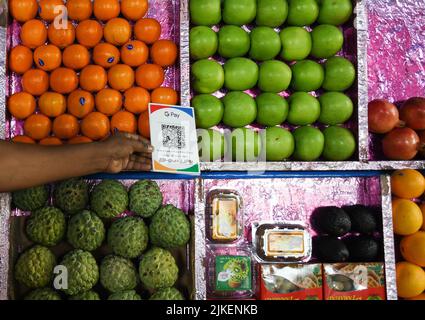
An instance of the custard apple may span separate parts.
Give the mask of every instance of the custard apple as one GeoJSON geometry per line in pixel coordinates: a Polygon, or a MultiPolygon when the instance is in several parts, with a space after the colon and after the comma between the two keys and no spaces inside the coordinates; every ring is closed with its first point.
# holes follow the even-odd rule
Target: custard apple
{"type": "Polygon", "coordinates": [[[98,282],[99,276],[99,269],[95,259],[90,252],[85,251],[77,249],[66,254],[60,264],[66,268],[68,276],[68,288],[62,290],[68,295],[74,295],[79,294],[92,289],[94,285],[98,282]]]}
{"type": "Polygon", "coordinates": [[[99,294],[96,292],[92,290],[90,290],[70,297],[69,296],[69,300],[100,300],[99,294]]]}
{"type": "Polygon", "coordinates": [[[149,180],[141,180],[132,185],[130,189],[129,196],[129,202],[130,210],[141,216],[145,218],[153,216],[160,207],[162,203],[163,199],[162,194],[156,182],[149,180]]]}
{"type": "Polygon", "coordinates": [[[152,219],[149,228],[150,232],[149,236],[153,245],[164,248],[169,249],[180,247],[185,245],[189,241],[190,235],[190,224],[185,214],[179,209],[171,205],[166,205],[157,211],[157,212],[152,219]]]}
{"type": "Polygon", "coordinates": [[[141,218],[133,217],[124,217],[126,218],[119,219],[113,222],[108,232],[108,244],[111,248],[114,254],[131,259],[140,256],[147,246],[148,242],[148,229],[144,222],[141,218]]]}
{"type": "Polygon", "coordinates": [[[56,264],[56,259],[53,253],[48,248],[38,245],[36,245],[21,254],[17,261],[15,268],[15,277],[18,282],[30,288],[41,288],[49,285],[53,277],[53,270],[56,264]]]}
{"type": "Polygon", "coordinates": [[[86,182],[80,178],[74,178],[72,179],[66,180],[59,183],[56,187],[54,191],[54,195],[55,205],[66,213],[71,215],[77,213],[86,208],[89,201],[89,188],[86,182]]]}
{"type": "Polygon", "coordinates": [[[52,207],[44,207],[33,212],[26,222],[26,232],[29,239],[36,243],[41,244],[45,246],[53,246],[59,243],[63,238],[65,234],[66,228],[66,223],[65,216],[62,211],[56,208],[52,207]]]}
{"type": "Polygon", "coordinates": [[[127,290],[129,291],[124,291],[111,294],[108,298],[108,300],[142,300],[140,296],[140,295],[137,294],[136,291],[132,290],[127,290]]]}
{"type": "Polygon", "coordinates": [[[76,249],[82,249],[88,251],[92,251],[100,247],[105,237],[105,230],[104,225],[102,221],[95,213],[85,210],[71,217],[68,224],[67,238],[69,243],[76,249]]]}
{"type": "Polygon", "coordinates": [[[113,293],[123,291],[131,290],[135,288],[137,284],[137,273],[136,269],[134,265],[130,260],[117,256],[113,255],[109,255],[104,258],[101,263],[100,268],[100,281],[104,288],[108,290],[113,293]]]}
{"type": "Polygon", "coordinates": [[[169,287],[171,288],[166,288],[159,290],[152,295],[149,300],[184,300],[184,298],[180,291],[173,287],[169,287]]]}
{"type": "Polygon", "coordinates": [[[40,289],[35,289],[25,296],[24,300],[62,300],[60,295],[57,292],[50,288],[38,288],[40,289]]]}
{"type": "Polygon", "coordinates": [[[12,197],[13,204],[19,209],[25,211],[31,211],[36,210],[46,205],[49,197],[49,188],[45,185],[34,187],[27,189],[21,190],[13,192],[12,197]]]}
{"type": "Polygon", "coordinates": [[[170,252],[162,248],[154,247],[144,254],[140,262],[139,269],[139,274],[142,282],[147,288],[156,290],[157,289],[161,289],[173,286],[177,280],[179,271],[174,258],[170,252]]]}
{"type": "Polygon", "coordinates": [[[126,189],[119,181],[113,180],[104,180],[95,187],[91,195],[91,209],[101,218],[113,218],[125,211],[128,205],[128,195],[126,189]]]}

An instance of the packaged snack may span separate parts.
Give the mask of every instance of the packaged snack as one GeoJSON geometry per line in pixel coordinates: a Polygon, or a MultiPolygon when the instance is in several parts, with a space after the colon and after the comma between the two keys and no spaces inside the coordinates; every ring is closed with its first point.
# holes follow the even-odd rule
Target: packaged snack
{"type": "Polygon", "coordinates": [[[260,300],[323,300],[322,281],[322,268],[321,264],[294,264],[290,265],[276,264],[260,265],[260,300]]]}
{"type": "Polygon", "coordinates": [[[323,264],[324,298],[326,300],[386,300],[385,288],[384,263],[340,263],[338,264],[323,264]]]}

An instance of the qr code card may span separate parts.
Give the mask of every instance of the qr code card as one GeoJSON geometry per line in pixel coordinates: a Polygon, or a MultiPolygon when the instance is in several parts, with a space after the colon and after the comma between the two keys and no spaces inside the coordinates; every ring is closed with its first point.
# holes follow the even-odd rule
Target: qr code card
{"type": "Polygon", "coordinates": [[[195,116],[193,108],[188,107],[174,106],[159,104],[149,104],[149,115],[151,139],[151,143],[154,148],[152,159],[153,167],[153,172],[162,172],[178,174],[200,175],[200,171],[195,116]]]}

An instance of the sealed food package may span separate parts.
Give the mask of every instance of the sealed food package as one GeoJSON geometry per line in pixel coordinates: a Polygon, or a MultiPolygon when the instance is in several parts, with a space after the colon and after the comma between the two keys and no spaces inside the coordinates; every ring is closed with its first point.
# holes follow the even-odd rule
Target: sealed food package
{"type": "Polygon", "coordinates": [[[270,264],[268,265],[261,265],[259,275],[260,289],[259,298],[262,300],[323,300],[322,281],[322,264],[294,264],[290,265],[278,264],[270,264]]]}

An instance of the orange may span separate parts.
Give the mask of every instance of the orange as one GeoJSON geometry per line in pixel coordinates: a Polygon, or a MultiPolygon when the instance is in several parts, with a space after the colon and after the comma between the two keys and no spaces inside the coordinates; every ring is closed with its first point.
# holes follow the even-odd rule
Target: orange
{"type": "Polygon", "coordinates": [[[89,64],[90,62],[90,54],[86,47],[83,46],[78,44],[74,44],[64,49],[62,57],[64,66],[75,70],[79,70],[83,68],[89,64]]]}
{"type": "Polygon", "coordinates": [[[31,94],[24,92],[16,93],[9,97],[7,105],[9,111],[11,115],[17,119],[22,120],[26,118],[35,112],[36,107],[36,103],[35,99],[31,94]]]}
{"type": "Polygon", "coordinates": [[[48,74],[44,71],[39,69],[30,69],[24,73],[21,80],[22,84],[23,90],[35,96],[39,96],[48,90],[49,84],[49,78],[48,74]]]}
{"type": "Polygon", "coordinates": [[[422,293],[425,289],[425,271],[420,267],[415,265],[408,262],[400,262],[396,264],[396,275],[398,296],[404,298],[411,298],[417,296],[422,293]]]}
{"type": "Polygon", "coordinates": [[[32,19],[25,22],[21,29],[20,33],[20,37],[23,45],[29,48],[33,49],[42,45],[46,42],[47,38],[47,30],[45,26],[41,21],[36,19],[32,19]]]}
{"type": "Polygon", "coordinates": [[[56,117],[66,112],[66,100],[64,96],[62,94],[54,92],[46,92],[40,97],[38,101],[38,105],[40,110],[40,112],[49,117],[56,117]]]}
{"type": "Polygon", "coordinates": [[[39,16],[44,20],[49,21],[53,21],[56,17],[57,16],[62,14],[62,9],[61,11],[60,6],[64,6],[64,4],[62,0],[39,0],[39,6],[40,8],[39,12],[39,16]]]}
{"type": "Polygon", "coordinates": [[[93,140],[99,140],[105,138],[109,134],[110,128],[110,124],[109,120],[107,116],[99,112],[92,112],[85,117],[82,121],[81,126],[81,130],[84,135],[93,140]]]}
{"type": "Polygon", "coordinates": [[[425,231],[420,231],[418,232],[403,238],[400,244],[401,253],[406,261],[413,263],[422,267],[425,267],[425,231]]]}
{"type": "Polygon", "coordinates": [[[418,205],[411,200],[403,199],[393,199],[392,204],[393,218],[394,232],[399,235],[409,235],[414,233],[418,231],[422,227],[423,221],[422,213],[418,205]]]}
{"type": "Polygon", "coordinates": [[[120,110],[122,106],[122,96],[120,92],[116,90],[108,88],[105,88],[97,93],[95,99],[96,109],[100,112],[108,116],[110,116],[114,114],[120,110]]]}
{"type": "Polygon", "coordinates": [[[150,101],[150,96],[149,92],[145,89],[140,87],[133,87],[125,91],[124,96],[124,106],[126,110],[135,114],[138,114],[148,109],[148,105],[150,101]]]}
{"type": "Polygon", "coordinates": [[[39,141],[39,144],[42,145],[49,146],[53,146],[62,145],[63,143],[59,138],[55,137],[48,137],[39,141]]]}
{"type": "Polygon", "coordinates": [[[52,90],[59,93],[66,94],[71,92],[75,90],[78,86],[78,79],[77,75],[74,70],[67,68],[60,67],[54,70],[50,75],[50,86],[52,90]]]}
{"type": "Polygon", "coordinates": [[[107,22],[104,28],[104,37],[107,42],[117,46],[120,46],[128,42],[131,36],[132,32],[131,26],[127,20],[120,18],[113,18],[107,22]]]}
{"type": "Polygon", "coordinates": [[[72,137],[69,141],[68,139],[68,144],[80,144],[89,143],[93,142],[93,140],[87,137],[83,136],[77,136],[73,138],[72,137]]]}
{"type": "Polygon", "coordinates": [[[100,42],[103,36],[103,31],[102,27],[98,21],[92,20],[84,20],[77,25],[76,32],[76,36],[78,43],[89,48],[93,47],[100,42]]]}
{"type": "Polygon", "coordinates": [[[423,293],[419,295],[412,298],[408,298],[407,300],[425,300],[425,293],[423,293]]]}
{"type": "Polygon", "coordinates": [[[127,65],[121,64],[117,64],[109,69],[108,74],[108,82],[109,86],[115,89],[120,91],[124,91],[132,87],[134,83],[135,77],[133,69],[127,65]]]}
{"type": "Polygon", "coordinates": [[[27,136],[23,135],[19,135],[12,138],[12,141],[18,143],[35,144],[36,142],[31,138],[27,136]]]}
{"type": "Polygon", "coordinates": [[[75,20],[80,21],[88,19],[91,15],[93,10],[91,0],[67,0],[66,5],[68,11],[68,15],[71,20],[75,20]]]}
{"type": "Polygon", "coordinates": [[[87,91],[93,92],[98,91],[102,89],[106,86],[107,80],[107,74],[105,70],[101,67],[96,65],[88,65],[81,71],[80,76],[80,84],[81,88],[87,91]]]}
{"type": "Polygon", "coordinates": [[[120,59],[120,52],[117,47],[114,46],[108,43],[100,43],[94,47],[93,52],[93,59],[94,63],[101,66],[105,68],[108,68],[118,63],[120,59]]]}
{"type": "Polygon", "coordinates": [[[94,14],[97,19],[100,20],[106,21],[117,17],[120,13],[120,5],[118,0],[94,0],[94,14]]]}
{"type": "Polygon", "coordinates": [[[68,113],[69,113],[80,119],[83,118],[88,114],[93,111],[94,107],[94,99],[93,95],[89,92],[79,89],[77,89],[69,94],[67,99],[67,103],[68,113]]]}
{"type": "Polygon", "coordinates": [[[53,70],[57,68],[61,65],[62,61],[62,54],[59,48],[55,45],[47,44],[49,45],[44,45],[37,48],[34,52],[34,61],[38,68],[43,69],[41,70],[49,71],[53,70]]]}
{"type": "Polygon", "coordinates": [[[121,0],[121,12],[126,19],[135,21],[144,17],[148,10],[148,0],[121,0]]]}
{"type": "Polygon", "coordinates": [[[177,57],[177,46],[173,41],[169,40],[157,40],[153,45],[150,52],[152,60],[154,63],[164,67],[174,65],[176,61],[177,57]]]}
{"type": "Polygon", "coordinates": [[[51,121],[47,116],[40,114],[33,114],[26,119],[24,123],[24,131],[26,135],[35,140],[40,140],[46,138],[50,134],[52,126],[51,121]]]}
{"type": "Polygon", "coordinates": [[[141,113],[138,120],[138,130],[141,135],[146,138],[150,138],[150,130],[149,117],[149,113],[150,112],[146,111],[142,113],[141,113]]]}
{"type": "Polygon", "coordinates": [[[121,59],[123,63],[128,65],[132,67],[136,67],[141,65],[145,63],[148,59],[149,55],[149,48],[142,42],[137,40],[133,40],[125,44],[121,49],[121,59]]]}
{"type": "Polygon", "coordinates": [[[154,64],[144,64],[137,68],[136,73],[136,81],[137,85],[149,90],[157,88],[161,86],[164,81],[164,71],[161,66],[154,64]]]}
{"type": "Polygon", "coordinates": [[[161,27],[160,23],[156,20],[151,18],[145,18],[138,20],[134,26],[134,30],[135,38],[138,40],[142,41],[147,44],[152,44],[158,40],[160,38],[161,34],[161,27]]]}
{"type": "Polygon", "coordinates": [[[176,105],[178,101],[178,95],[176,91],[174,89],[166,87],[162,87],[154,90],[151,94],[151,101],[154,103],[164,104],[171,105],[176,105]]]}
{"type": "Polygon", "coordinates": [[[9,66],[10,70],[16,73],[21,74],[22,74],[31,68],[33,63],[33,55],[32,51],[28,48],[24,46],[20,45],[18,45],[11,49],[9,56],[9,66]]]}
{"type": "Polygon", "coordinates": [[[111,131],[114,132],[117,130],[120,132],[136,133],[137,129],[137,121],[135,115],[127,111],[120,111],[113,115],[111,119],[111,131]]]}
{"type": "Polygon", "coordinates": [[[402,170],[398,170],[393,173],[391,177],[391,183],[392,193],[398,197],[403,198],[409,199],[416,198],[420,196],[424,193],[425,189],[425,179],[421,173],[415,170],[411,169],[404,169],[402,170]]]}
{"type": "Polygon", "coordinates": [[[55,45],[62,49],[63,49],[70,45],[74,43],[75,39],[75,35],[76,33],[75,28],[70,21],[68,21],[65,29],[61,26],[57,28],[55,26],[53,22],[49,25],[47,33],[48,37],[50,43],[55,45]]]}
{"type": "Polygon", "coordinates": [[[68,114],[63,114],[56,118],[53,122],[53,132],[55,136],[61,139],[69,139],[74,137],[79,133],[80,127],[79,129],[79,124],[77,118],[72,115],[68,114]]]}
{"type": "Polygon", "coordinates": [[[38,4],[36,0],[9,0],[9,10],[13,18],[20,22],[24,22],[33,19],[37,14],[38,8],[38,4]]]}

